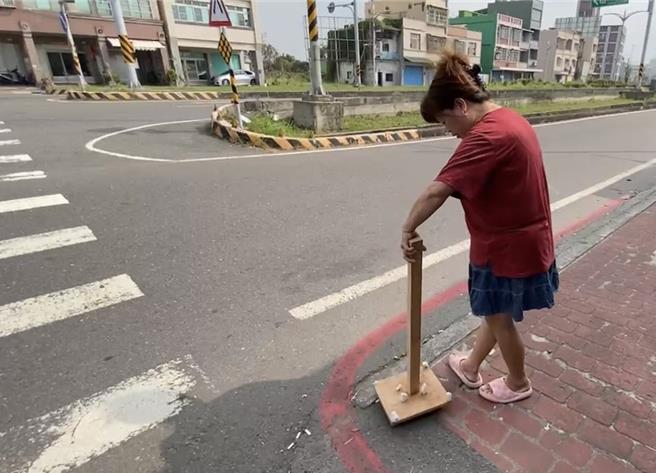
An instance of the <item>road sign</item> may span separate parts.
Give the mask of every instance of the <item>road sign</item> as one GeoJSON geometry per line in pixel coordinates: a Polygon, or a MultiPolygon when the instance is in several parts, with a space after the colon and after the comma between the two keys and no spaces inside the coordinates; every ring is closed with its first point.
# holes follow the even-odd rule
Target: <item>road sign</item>
{"type": "Polygon", "coordinates": [[[226,8],[223,0],[211,0],[209,6],[210,9],[209,14],[209,26],[222,27],[231,27],[232,25],[226,8]]]}
{"type": "Polygon", "coordinates": [[[223,32],[221,32],[220,38],[218,46],[218,50],[220,54],[230,69],[231,67],[232,48],[227,38],[223,32]]]}
{"type": "Polygon", "coordinates": [[[595,9],[596,8],[611,6],[620,5],[629,3],[629,0],[592,0],[592,5],[595,9]]]}

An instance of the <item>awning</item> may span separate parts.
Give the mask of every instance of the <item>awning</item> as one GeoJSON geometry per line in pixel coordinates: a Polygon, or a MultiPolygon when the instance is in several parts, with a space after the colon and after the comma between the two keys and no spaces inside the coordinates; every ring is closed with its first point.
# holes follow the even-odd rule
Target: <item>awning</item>
{"type": "MultiPolygon", "coordinates": [[[[148,51],[154,51],[158,49],[164,49],[164,45],[162,45],[159,41],[145,40],[131,40],[135,50],[148,51]]],[[[108,44],[113,47],[120,47],[120,43],[118,38],[108,37],[106,39],[108,44]]]]}
{"type": "Polygon", "coordinates": [[[434,67],[436,66],[436,62],[427,58],[422,58],[404,57],[405,61],[417,64],[428,65],[434,67]]]}
{"type": "Polygon", "coordinates": [[[541,69],[518,68],[509,67],[495,67],[494,70],[503,71],[521,72],[534,73],[539,73],[544,71],[541,69]]]}

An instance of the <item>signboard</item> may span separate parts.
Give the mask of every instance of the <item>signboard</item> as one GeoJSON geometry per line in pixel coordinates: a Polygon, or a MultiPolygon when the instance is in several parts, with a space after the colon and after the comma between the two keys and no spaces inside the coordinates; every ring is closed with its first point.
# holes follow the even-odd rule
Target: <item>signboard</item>
{"type": "Polygon", "coordinates": [[[228,67],[231,68],[231,64],[232,48],[227,38],[223,32],[221,32],[218,48],[219,53],[223,58],[228,67]]]}
{"type": "Polygon", "coordinates": [[[629,3],[629,0],[592,0],[592,5],[595,9],[596,8],[611,6],[620,5],[629,3]]]}
{"type": "Polygon", "coordinates": [[[232,25],[226,8],[223,0],[211,0],[209,6],[210,9],[209,14],[209,26],[222,27],[231,27],[232,25]]]}

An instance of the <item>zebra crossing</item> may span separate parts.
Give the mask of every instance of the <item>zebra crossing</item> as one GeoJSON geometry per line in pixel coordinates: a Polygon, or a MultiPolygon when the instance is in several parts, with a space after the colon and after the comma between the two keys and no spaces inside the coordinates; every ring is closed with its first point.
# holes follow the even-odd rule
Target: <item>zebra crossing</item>
{"type": "MultiPolygon", "coordinates": [[[[188,356],[161,364],[96,393],[50,412],[42,413],[18,425],[10,425],[4,432],[0,430],[0,471],[11,473],[51,473],[64,472],[80,466],[137,435],[162,423],[179,412],[189,401],[189,393],[203,376],[188,356]]],[[[116,306],[145,296],[137,283],[127,274],[110,274],[102,279],[68,287],[64,283],[59,290],[0,305],[0,343],[19,333],[29,337],[29,330],[46,329],[51,324],[88,314],[100,317],[116,306]]],[[[0,265],[8,260],[67,247],[77,248],[82,245],[102,245],[92,229],[85,225],[63,228],[44,228],[42,232],[2,239],[3,224],[0,223],[0,265]]],[[[36,209],[45,211],[66,206],[62,211],[74,210],[74,205],[62,193],[29,195],[9,200],[0,200],[0,222],[6,214],[13,214],[17,218],[36,209]]],[[[12,194],[20,190],[20,182],[33,179],[47,179],[46,173],[40,170],[17,170],[11,166],[25,165],[34,162],[29,154],[0,154],[0,186],[11,188],[12,194]]],[[[0,152],[21,144],[20,140],[1,140],[0,152]]],[[[13,132],[0,121],[0,133],[7,134],[13,132]]],[[[0,384],[0,401],[3,394],[0,384]]]]}

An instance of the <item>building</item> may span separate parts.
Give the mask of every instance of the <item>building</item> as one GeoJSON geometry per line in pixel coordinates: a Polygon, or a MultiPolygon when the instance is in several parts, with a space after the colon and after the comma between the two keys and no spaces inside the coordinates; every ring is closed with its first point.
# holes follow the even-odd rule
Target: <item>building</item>
{"type": "Polygon", "coordinates": [[[595,70],[596,75],[599,79],[617,81],[623,79],[623,75],[621,69],[623,62],[623,53],[626,34],[626,28],[621,25],[603,25],[600,29],[595,70]]]}
{"type": "Polygon", "coordinates": [[[577,6],[577,17],[599,17],[600,15],[599,8],[593,7],[592,0],[579,0],[577,6]]]}
{"type": "MultiPolygon", "coordinates": [[[[228,70],[228,66],[217,50],[219,35],[219,28],[208,26],[209,0],[158,0],[159,11],[163,20],[173,67],[175,67],[177,74],[188,83],[195,84],[206,83],[213,77],[225,74],[228,70]]],[[[233,27],[226,28],[226,35],[233,49],[233,53],[230,66],[235,70],[246,69],[256,73],[256,82],[264,84],[264,77],[260,35],[258,25],[255,3],[249,0],[226,0],[225,4],[233,27]]]]}
{"type": "Polygon", "coordinates": [[[544,6],[544,2],[540,0],[508,0],[506,1],[498,1],[488,4],[487,11],[491,13],[496,13],[508,15],[522,20],[523,27],[521,43],[520,59],[519,63],[528,64],[528,68],[537,68],[538,54],[542,17],[544,6]]]}
{"type": "Polygon", "coordinates": [[[527,63],[520,60],[528,56],[529,46],[523,40],[523,23],[522,19],[499,13],[491,13],[486,9],[478,11],[460,11],[458,17],[449,19],[450,25],[465,25],[469,30],[482,32],[481,64],[482,72],[490,77],[490,81],[510,81],[522,79],[533,79],[536,72],[540,71],[536,68],[529,68],[527,63]]]}
{"type": "Polygon", "coordinates": [[[476,64],[480,65],[481,61],[482,33],[478,31],[472,31],[463,26],[452,25],[448,27],[447,34],[448,32],[447,47],[450,49],[467,56],[470,64],[476,64]]]}
{"type": "MultiPolygon", "coordinates": [[[[396,0],[379,0],[365,4],[365,10],[369,18],[382,18],[388,24],[399,30],[398,45],[399,66],[397,74],[401,77],[396,82],[406,85],[429,85],[435,73],[435,66],[439,58],[439,53],[446,47],[447,41],[448,12],[446,0],[425,0],[421,2],[400,2],[396,0]]],[[[391,51],[383,51],[386,46],[382,43],[377,45],[380,51],[391,53],[391,51]]],[[[395,74],[386,70],[385,75],[390,74],[395,74]]],[[[387,83],[386,79],[383,84],[387,83]]]]}
{"type": "Polygon", "coordinates": [[[541,32],[538,60],[538,67],[544,71],[537,75],[537,78],[547,81],[553,81],[564,83],[577,79],[578,63],[583,42],[583,38],[580,33],[572,31],[561,31],[554,29],[550,29],[541,32]]]}
{"type": "Polygon", "coordinates": [[[594,16],[592,17],[571,17],[557,18],[555,21],[555,29],[562,31],[573,31],[580,32],[584,38],[596,38],[598,37],[601,25],[601,17],[594,16]]]}
{"type": "MultiPolygon", "coordinates": [[[[59,19],[60,4],[55,0],[1,0],[0,5],[0,69],[16,69],[37,84],[44,78],[50,78],[57,83],[74,83],[78,80],[73,64],[72,55],[59,19]]],[[[127,69],[122,58],[109,0],[77,0],[67,4],[70,28],[76,45],[83,74],[89,83],[107,83],[112,77],[127,80],[127,69]]],[[[150,0],[121,0],[127,30],[136,50],[138,78],[144,84],[156,84],[164,80],[170,62],[166,47],[166,39],[156,4],[150,0]]]]}

